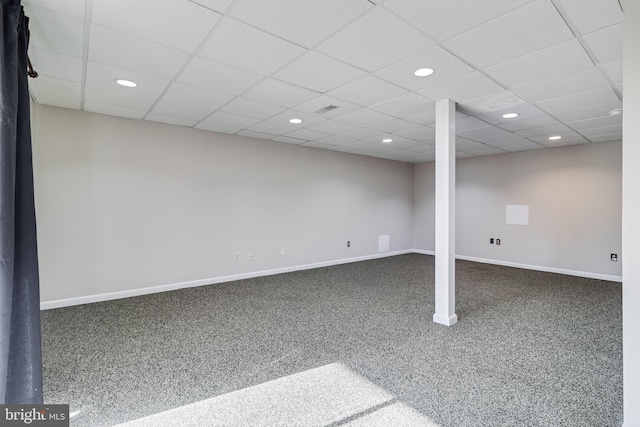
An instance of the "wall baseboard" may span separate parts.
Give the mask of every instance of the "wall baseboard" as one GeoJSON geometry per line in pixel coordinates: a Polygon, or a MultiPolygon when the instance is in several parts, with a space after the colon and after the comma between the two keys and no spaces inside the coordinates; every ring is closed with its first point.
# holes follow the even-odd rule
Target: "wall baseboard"
{"type": "MultiPolygon", "coordinates": [[[[539,271],[588,278],[616,282],[622,282],[622,276],[618,276],[572,270],[534,265],[525,264],[498,260],[481,258],[461,255],[456,255],[456,259],[466,260],[469,261],[504,266],[539,271]]],[[[422,254],[435,256],[435,251],[427,250],[414,249],[413,252],[422,254]]]]}
{"type": "Polygon", "coordinates": [[[405,250],[381,253],[350,258],[333,260],[281,268],[229,275],[178,283],[120,291],[63,299],[41,302],[41,310],[45,310],[92,303],[126,298],[169,291],[188,288],[222,283],[252,278],[279,274],[342,264],[388,257],[403,254],[414,253],[414,250],[405,250]]]}
{"type": "Polygon", "coordinates": [[[567,275],[588,278],[608,281],[617,282],[622,282],[622,276],[618,276],[572,270],[550,267],[526,264],[504,261],[480,258],[461,255],[456,255],[456,259],[466,260],[469,261],[518,268],[567,275]]]}
{"type": "MultiPolygon", "coordinates": [[[[175,290],[222,283],[252,278],[279,274],[355,262],[382,258],[411,253],[435,256],[435,251],[416,249],[398,251],[381,253],[350,258],[333,260],[288,267],[237,274],[164,285],[91,295],[78,297],[41,302],[41,310],[51,309],[85,304],[132,297],[175,290]]],[[[532,265],[459,255],[455,255],[457,259],[489,264],[539,271],[617,282],[622,282],[622,276],[608,275],[549,267],[532,265]]]]}

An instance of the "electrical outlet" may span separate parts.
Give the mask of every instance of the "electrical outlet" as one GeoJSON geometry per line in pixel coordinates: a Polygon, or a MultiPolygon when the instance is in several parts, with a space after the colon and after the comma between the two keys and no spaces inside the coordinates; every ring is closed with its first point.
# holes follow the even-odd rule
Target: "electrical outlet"
{"type": "Polygon", "coordinates": [[[240,257],[240,252],[235,252],[235,260],[238,261],[239,261],[240,257]]]}
{"type": "Polygon", "coordinates": [[[494,238],[490,238],[490,244],[494,244],[494,238]]]}
{"type": "Polygon", "coordinates": [[[351,246],[351,242],[349,241],[347,241],[347,247],[350,247],[351,246]]]}
{"type": "Polygon", "coordinates": [[[285,248],[281,248],[280,251],[280,255],[283,255],[281,256],[285,255],[285,248]]]}
{"type": "Polygon", "coordinates": [[[501,243],[501,239],[496,239],[496,245],[500,245],[501,243]]]}
{"type": "Polygon", "coordinates": [[[618,257],[617,254],[613,253],[612,252],[610,259],[612,261],[616,262],[618,261],[618,257]]]}
{"type": "Polygon", "coordinates": [[[253,256],[252,252],[249,252],[248,255],[248,261],[252,261],[253,260],[253,256]]]}

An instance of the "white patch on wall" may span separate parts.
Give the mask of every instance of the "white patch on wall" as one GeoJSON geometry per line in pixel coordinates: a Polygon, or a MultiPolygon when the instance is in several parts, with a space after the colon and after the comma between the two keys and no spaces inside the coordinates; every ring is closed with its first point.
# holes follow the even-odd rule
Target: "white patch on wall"
{"type": "Polygon", "coordinates": [[[379,235],[378,238],[378,252],[386,252],[390,251],[390,236],[388,235],[379,235]]]}
{"type": "Polygon", "coordinates": [[[529,225],[529,205],[506,205],[506,225],[529,225]]]}

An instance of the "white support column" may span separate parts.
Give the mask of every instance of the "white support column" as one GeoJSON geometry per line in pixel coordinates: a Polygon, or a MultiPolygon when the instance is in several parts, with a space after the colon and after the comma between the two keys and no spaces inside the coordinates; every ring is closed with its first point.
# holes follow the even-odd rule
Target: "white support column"
{"type": "Polygon", "coordinates": [[[436,102],[436,128],[435,203],[436,207],[435,218],[435,310],[433,318],[434,322],[445,325],[450,326],[457,322],[457,316],[455,312],[455,164],[456,160],[455,137],[455,115],[456,109],[455,102],[450,99],[444,99],[436,102]]]}
{"type": "Polygon", "coordinates": [[[624,394],[624,427],[640,426],[640,309],[640,266],[638,262],[640,258],[640,194],[637,189],[640,178],[640,171],[638,167],[640,160],[640,97],[640,52],[637,47],[640,34],[640,3],[636,0],[627,0],[624,9],[624,74],[622,188],[622,268],[623,284],[622,288],[623,306],[623,366],[624,376],[623,380],[624,394]]]}

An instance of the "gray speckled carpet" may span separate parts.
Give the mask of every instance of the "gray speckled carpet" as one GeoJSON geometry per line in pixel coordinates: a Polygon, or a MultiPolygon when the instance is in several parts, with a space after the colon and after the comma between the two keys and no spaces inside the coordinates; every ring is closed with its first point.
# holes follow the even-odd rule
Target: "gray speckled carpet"
{"type": "Polygon", "coordinates": [[[196,425],[395,426],[620,426],[622,422],[622,343],[621,284],[462,261],[457,261],[457,325],[447,327],[433,323],[433,256],[412,254],[113,301],[44,311],[42,317],[45,402],[70,404],[73,426],[108,426],[124,423],[130,426],[196,425]]]}

